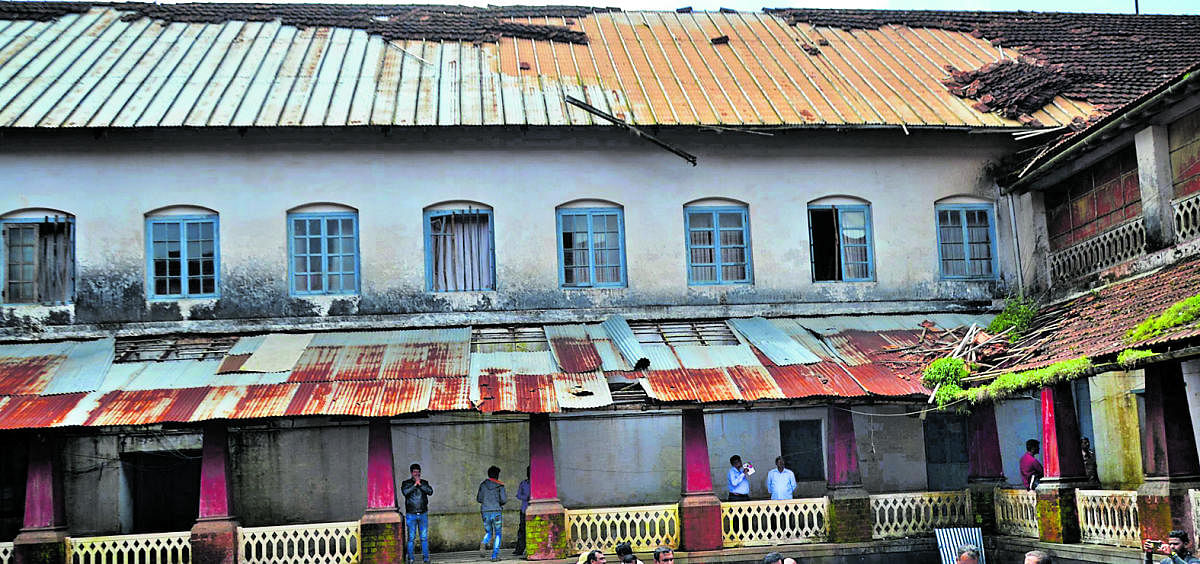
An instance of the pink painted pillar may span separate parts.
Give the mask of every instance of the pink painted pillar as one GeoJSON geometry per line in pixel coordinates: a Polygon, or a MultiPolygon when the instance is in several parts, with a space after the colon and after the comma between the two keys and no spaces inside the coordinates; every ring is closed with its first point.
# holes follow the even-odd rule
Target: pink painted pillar
{"type": "Polygon", "coordinates": [[[1086,480],[1081,451],[1078,424],[1070,382],[1062,382],[1041,390],[1041,403],[1043,432],[1041,445],[1043,456],[1044,477],[1037,490],[1039,530],[1040,540],[1045,542],[1066,543],[1075,543],[1080,541],[1079,523],[1075,500],[1075,488],[1086,480]]]}
{"type": "Polygon", "coordinates": [[[237,529],[238,525],[232,514],[231,493],[229,485],[229,465],[227,428],[225,422],[209,422],[203,428],[198,519],[191,531],[192,561],[196,564],[234,564],[236,557],[237,529]]]}
{"type": "Polygon", "coordinates": [[[981,527],[986,534],[994,534],[998,532],[995,519],[995,488],[1005,482],[996,421],[993,403],[984,403],[972,407],[968,421],[968,431],[970,439],[968,477],[968,487],[971,497],[973,509],[981,527]]]}
{"type": "Polygon", "coordinates": [[[569,550],[566,523],[566,512],[557,496],[556,475],[551,422],[548,414],[534,414],[530,416],[529,428],[530,482],[531,498],[526,514],[526,544],[527,558],[531,560],[545,560],[566,558],[569,550]]]}
{"type": "Polygon", "coordinates": [[[721,502],[714,492],[704,417],[702,409],[685,409],[682,413],[682,495],[680,503],[681,539],[680,549],[691,552],[722,549],[721,502]]]}
{"type": "Polygon", "coordinates": [[[848,407],[830,406],[827,412],[827,479],[830,499],[829,530],[830,541],[840,543],[853,543],[870,541],[872,537],[873,521],[868,493],[863,489],[858,461],[853,415],[848,407]]]}
{"type": "Polygon", "coordinates": [[[1143,464],[1145,480],[1138,490],[1139,525],[1143,539],[1164,539],[1169,531],[1177,529],[1193,532],[1193,519],[1187,491],[1199,485],[1200,466],[1185,385],[1179,362],[1167,362],[1149,366],[1145,371],[1145,420],[1143,426],[1143,464]]]}
{"type": "Polygon", "coordinates": [[[57,442],[53,436],[40,435],[30,439],[29,444],[25,505],[23,527],[14,541],[14,556],[17,564],[59,564],[65,561],[65,549],[66,523],[60,466],[57,457],[57,442]]]}
{"type": "Polygon", "coordinates": [[[360,522],[362,553],[362,564],[380,564],[398,562],[404,557],[405,540],[403,528],[403,519],[398,509],[395,485],[395,473],[390,420],[386,418],[370,419],[368,431],[367,482],[367,509],[360,522]]]}
{"type": "Polygon", "coordinates": [[[828,474],[827,479],[830,489],[861,487],[861,476],[858,464],[856,440],[852,414],[849,410],[838,407],[829,407],[828,412],[828,474]]]}

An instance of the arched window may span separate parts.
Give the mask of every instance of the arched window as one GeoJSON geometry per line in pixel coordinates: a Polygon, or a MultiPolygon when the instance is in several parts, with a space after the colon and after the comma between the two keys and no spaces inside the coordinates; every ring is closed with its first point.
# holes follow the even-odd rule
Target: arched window
{"type": "Polygon", "coordinates": [[[353,208],[339,204],[317,203],[292,208],[288,213],[289,255],[289,275],[291,294],[296,295],[353,294],[359,291],[359,278],[358,212],[353,208]]]}
{"type": "Polygon", "coordinates": [[[426,254],[426,287],[428,291],[439,292],[495,290],[494,236],[492,208],[482,203],[466,201],[448,201],[425,208],[423,218],[426,254]]]}
{"type": "Polygon", "coordinates": [[[73,301],[75,286],[74,216],[62,211],[43,208],[29,208],[10,212],[0,216],[0,229],[3,234],[3,245],[0,251],[3,267],[0,271],[0,279],[4,304],[67,303],[73,301]]]}
{"type": "Polygon", "coordinates": [[[843,196],[832,196],[812,201],[808,205],[808,212],[813,282],[842,281],[869,281],[874,279],[873,250],[870,203],[858,198],[843,196]]]}
{"type": "Polygon", "coordinates": [[[710,198],[692,202],[684,206],[689,285],[747,284],[753,282],[748,206],[744,203],[728,199],[710,198]]]}
{"type": "Polygon", "coordinates": [[[156,209],[146,214],[147,281],[148,297],[152,299],[167,299],[216,297],[219,292],[219,240],[218,215],[216,211],[198,206],[180,205],[156,209]]]}
{"type": "Polygon", "coordinates": [[[938,229],[937,239],[941,277],[948,279],[994,279],[998,270],[997,263],[994,205],[987,200],[964,196],[957,196],[942,199],[935,203],[935,212],[938,229]]]}
{"type": "Polygon", "coordinates": [[[610,287],[623,287],[627,285],[625,257],[623,209],[619,204],[601,200],[578,200],[559,206],[556,210],[556,222],[558,234],[559,270],[560,286],[567,288],[610,287]]]}

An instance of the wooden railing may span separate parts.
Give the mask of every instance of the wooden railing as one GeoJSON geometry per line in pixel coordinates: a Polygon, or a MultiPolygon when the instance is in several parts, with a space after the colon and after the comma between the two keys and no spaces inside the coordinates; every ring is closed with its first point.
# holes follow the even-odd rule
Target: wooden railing
{"type": "Polygon", "coordinates": [[[964,490],[947,492],[922,492],[876,495],[870,495],[870,505],[874,519],[873,538],[882,539],[932,534],[935,528],[974,524],[969,492],[964,490]]]}
{"type": "Polygon", "coordinates": [[[66,538],[66,542],[67,564],[187,564],[191,562],[190,531],[181,532],[123,535],[95,537],[66,538]]]}
{"type": "Polygon", "coordinates": [[[1036,493],[1031,490],[997,488],[994,495],[995,503],[995,515],[997,528],[1001,534],[1033,538],[1039,538],[1039,528],[1037,516],[1036,493]]]}
{"type": "Polygon", "coordinates": [[[1082,542],[1086,543],[1136,547],[1140,546],[1140,533],[1136,491],[1110,490],[1076,490],[1076,498],[1082,542]]]}
{"type": "Polygon", "coordinates": [[[616,544],[628,540],[635,551],[648,551],[660,546],[678,547],[680,526],[677,504],[664,505],[587,509],[569,509],[565,512],[569,546],[576,552],[594,549],[600,549],[612,554],[616,544]]]}
{"type": "Polygon", "coordinates": [[[356,564],[360,561],[361,549],[360,522],[327,523],[272,527],[238,528],[238,563],[245,564],[356,564]]]}
{"type": "Polygon", "coordinates": [[[829,498],[823,497],[807,499],[751,501],[747,502],[724,502],[721,507],[723,546],[729,547],[818,542],[824,542],[828,536],[828,514],[829,498]]]}
{"type": "Polygon", "coordinates": [[[0,564],[11,564],[14,562],[13,551],[13,542],[0,542],[0,564]]]}

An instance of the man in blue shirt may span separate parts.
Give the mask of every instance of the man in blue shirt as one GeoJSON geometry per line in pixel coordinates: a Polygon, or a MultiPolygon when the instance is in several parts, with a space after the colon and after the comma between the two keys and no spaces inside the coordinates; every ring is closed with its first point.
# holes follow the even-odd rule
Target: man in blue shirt
{"type": "Polygon", "coordinates": [[[728,501],[749,501],[750,486],[747,474],[748,468],[744,467],[742,460],[739,455],[733,455],[730,459],[731,468],[728,472],[728,501]]]}
{"type": "Polygon", "coordinates": [[[780,456],[775,459],[776,467],[768,472],[766,481],[767,488],[772,500],[783,500],[792,499],[794,491],[797,485],[794,475],[792,471],[784,467],[784,459],[780,456]]]}

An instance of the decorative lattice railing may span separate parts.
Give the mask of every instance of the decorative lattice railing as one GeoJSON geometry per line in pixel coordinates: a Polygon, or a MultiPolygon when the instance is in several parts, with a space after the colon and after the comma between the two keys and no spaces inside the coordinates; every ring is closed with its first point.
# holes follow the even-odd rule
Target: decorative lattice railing
{"type": "Polygon", "coordinates": [[[1002,534],[1022,537],[1039,538],[1039,529],[1036,504],[1036,493],[1032,490],[996,488],[994,497],[995,501],[995,515],[997,527],[1002,534]]]}
{"type": "Polygon", "coordinates": [[[1118,264],[1143,254],[1145,246],[1145,229],[1141,217],[1125,222],[1095,237],[1062,250],[1050,254],[1050,269],[1053,282],[1068,281],[1085,274],[1104,268],[1118,264]]]}
{"type": "Polygon", "coordinates": [[[13,542],[8,542],[6,543],[0,543],[0,564],[11,564],[14,562],[13,551],[13,542]]]}
{"type": "Polygon", "coordinates": [[[1132,547],[1140,546],[1140,536],[1137,504],[1135,491],[1106,490],[1076,490],[1076,498],[1082,542],[1094,544],[1102,544],[1132,547]]]}
{"type": "Polygon", "coordinates": [[[882,539],[932,534],[935,528],[974,524],[969,492],[965,490],[947,492],[920,492],[896,494],[874,495],[870,496],[870,504],[874,519],[873,538],[882,539]]]}
{"type": "Polygon", "coordinates": [[[271,527],[238,528],[238,563],[245,564],[358,564],[361,555],[360,526],[359,521],[271,527]]]}
{"type": "Polygon", "coordinates": [[[94,537],[66,538],[67,564],[187,564],[191,562],[190,532],[178,532],[94,537]]]}
{"type": "Polygon", "coordinates": [[[612,553],[615,545],[628,540],[635,551],[649,551],[659,546],[678,547],[679,527],[678,505],[664,505],[590,509],[569,509],[566,513],[567,528],[570,544],[576,552],[593,549],[599,549],[612,553]]]}
{"type": "Polygon", "coordinates": [[[725,547],[752,546],[814,542],[822,542],[828,538],[828,497],[819,498],[721,503],[723,543],[725,547]]]}
{"type": "Polygon", "coordinates": [[[1174,214],[1174,229],[1177,240],[1183,241],[1200,236],[1200,193],[1183,199],[1178,200],[1173,202],[1174,214]]]}

